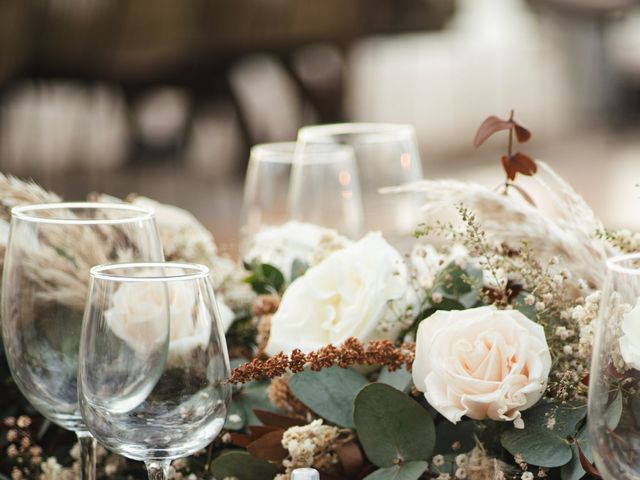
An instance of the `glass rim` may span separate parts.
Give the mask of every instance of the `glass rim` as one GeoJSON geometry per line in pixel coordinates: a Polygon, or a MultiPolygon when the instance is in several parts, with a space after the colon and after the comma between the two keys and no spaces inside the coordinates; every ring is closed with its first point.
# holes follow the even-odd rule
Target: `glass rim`
{"type": "Polygon", "coordinates": [[[392,136],[413,136],[415,131],[414,127],[410,124],[402,123],[386,123],[364,122],[344,122],[346,123],[323,124],[306,126],[299,129],[298,136],[298,141],[309,141],[316,137],[326,136],[367,135],[382,133],[392,136]]]}
{"type": "MultiPolygon", "coordinates": [[[[295,141],[287,142],[276,142],[256,144],[251,148],[250,155],[250,161],[267,162],[277,164],[290,165],[294,163],[298,157],[304,154],[300,150],[306,148],[295,141]]],[[[323,157],[318,160],[313,160],[305,159],[306,162],[313,163],[330,163],[339,159],[341,155],[351,155],[352,151],[351,147],[347,145],[337,144],[329,144],[332,148],[331,150],[309,151],[309,156],[323,157]]]]}
{"type": "Polygon", "coordinates": [[[640,267],[636,268],[623,266],[623,262],[634,260],[640,260],[640,252],[635,252],[637,253],[626,254],[609,257],[606,261],[607,269],[613,271],[617,273],[623,273],[633,275],[640,275],[640,267]]]}
{"type": "Polygon", "coordinates": [[[89,202],[60,202],[56,203],[47,203],[16,206],[11,209],[11,217],[17,219],[31,222],[53,224],[84,225],[108,225],[123,224],[153,219],[155,214],[153,209],[125,203],[89,202]],[[81,210],[118,210],[138,213],[129,217],[109,219],[75,218],[70,218],[42,217],[31,213],[49,210],[81,210]]]}
{"type": "Polygon", "coordinates": [[[92,279],[116,282],[166,282],[192,280],[200,279],[208,277],[210,273],[210,269],[205,265],[194,263],[172,262],[130,262],[132,263],[110,264],[104,264],[95,266],[90,269],[90,275],[92,279]],[[183,273],[171,275],[148,276],[150,275],[138,276],[112,273],[108,271],[119,270],[148,269],[166,269],[169,268],[179,268],[192,271],[189,273],[183,273]]]}

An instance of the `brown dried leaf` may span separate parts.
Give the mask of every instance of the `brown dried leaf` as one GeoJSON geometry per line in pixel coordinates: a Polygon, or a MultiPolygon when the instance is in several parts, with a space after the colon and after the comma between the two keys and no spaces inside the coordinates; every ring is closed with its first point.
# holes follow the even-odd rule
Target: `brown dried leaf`
{"type": "Polygon", "coordinates": [[[509,185],[517,190],[524,199],[526,201],[533,206],[536,207],[536,204],[532,197],[521,187],[518,185],[514,183],[513,183],[509,185]]]}
{"type": "Polygon", "coordinates": [[[578,442],[576,442],[579,454],[579,458],[582,468],[590,475],[598,479],[602,479],[602,477],[598,470],[594,465],[590,463],[583,451],[578,442]]]}
{"type": "Polygon", "coordinates": [[[354,478],[364,465],[364,457],[360,448],[355,441],[351,441],[341,446],[335,451],[338,457],[342,466],[344,473],[347,478],[354,478]]]}
{"type": "Polygon", "coordinates": [[[530,176],[537,172],[537,166],[535,162],[532,158],[527,155],[520,152],[516,152],[510,159],[509,163],[513,165],[517,172],[521,173],[525,175],[530,176]]]}
{"type": "Polygon", "coordinates": [[[263,424],[267,426],[278,427],[282,428],[287,429],[293,426],[301,426],[305,424],[305,421],[284,415],[265,410],[258,409],[254,409],[253,412],[256,416],[263,424]]]}
{"type": "Polygon", "coordinates": [[[477,147],[484,143],[490,136],[497,132],[510,129],[514,127],[514,123],[508,120],[501,119],[496,116],[490,116],[483,121],[476,133],[473,144],[477,147]]]}
{"type": "Polygon", "coordinates": [[[527,141],[531,138],[531,132],[525,127],[517,122],[513,121],[516,138],[517,142],[519,143],[523,143],[527,141]]]}
{"type": "Polygon", "coordinates": [[[285,430],[276,430],[268,433],[246,446],[247,451],[255,458],[260,460],[269,461],[280,462],[288,456],[288,452],[282,445],[282,438],[285,430]]]}
{"type": "Polygon", "coordinates": [[[517,171],[512,163],[506,155],[503,155],[501,158],[502,165],[506,173],[509,180],[513,181],[517,172],[517,171]]]}
{"type": "Polygon", "coordinates": [[[273,431],[282,430],[282,427],[271,426],[257,425],[253,425],[248,427],[251,435],[252,440],[256,440],[262,436],[273,431]]]}
{"type": "Polygon", "coordinates": [[[249,435],[232,432],[229,433],[231,439],[230,444],[243,448],[246,448],[254,439],[249,435]]]}

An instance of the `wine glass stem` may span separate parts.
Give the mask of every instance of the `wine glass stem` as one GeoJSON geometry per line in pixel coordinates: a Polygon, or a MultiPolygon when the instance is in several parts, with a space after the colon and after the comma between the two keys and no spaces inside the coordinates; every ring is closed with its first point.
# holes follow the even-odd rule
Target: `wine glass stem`
{"type": "Polygon", "coordinates": [[[153,461],[145,462],[148,474],[149,480],[166,480],[168,477],[168,472],[170,464],[170,460],[166,460],[162,461],[153,461]]]}
{"type": "Polygon", "coordinates": [[[89,432],[76,432],[80,447],[80,460],[81,474],[80,476],[81,480],[96,480],[96,448],[97,442],[89,432]]]}

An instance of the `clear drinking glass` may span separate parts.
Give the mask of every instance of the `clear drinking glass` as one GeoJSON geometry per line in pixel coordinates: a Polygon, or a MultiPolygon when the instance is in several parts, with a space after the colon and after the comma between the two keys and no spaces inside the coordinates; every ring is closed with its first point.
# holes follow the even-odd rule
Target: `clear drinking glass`
{"type": "Polygon", "coordinates": [[[607,277],[603,288],[593,348],[593,355],[589,383],[588,421],[589,425],[589,445],[600,473],[607,480],[640,479],[640,253],[611,258],[607,262],[607,277]]]}
{"type": "Polygon", "coordinates": [[[82,319],[89,283],[89,271],[92,266],[108,262],[129,261],[161,261],[163,257],[153,212],[147,209],[125,204],[87,203],[62,203],[15,207],[12,211],[10,233],[5,256],[2,286],[2,335],[9,366],[16,383],[24,395],[37,410],[53,422],[77,434],[81,447],[82,479],[95,478],[95,442],[88,432],[79,412],[77,386],[79,344],[82,319]]]}
{"type": "Polygon", "coordinates": [[[359,193],[358,178],[353,152],[350,148],[338,145],[318,146],[307,148],[304,154],[297,154],[295,141],[255,145],[252,149],[245,181],[243,204],[240,252],[243,259],[251,249],[255,236],[264,229],[281,225],[291,220],[313,223],[337,230],[348,237],[357,238],[361,233],[362,206],[359,193]],[[301,165],[293,167],[294,159],[301,165]]]}
{"type": "Polygon", "coordinates": [[[364,230],[380,230],[386,238],[393,243],[402,242],[415,228],[419,221],[420,197],[414,193],[380,194],[381,188],[408,184],[423,179],[422,167],[413,126],[400,124],[345,123],[339,124],[310,126],[300,129],[298,136],[299,150],[302,154],[314,146],[337,144],[350,146],[354,152],[357,164],[364,212],[364,230]]]}
{"type": "Polygon", "coordinates": [[[145,461],[151,479],[164,479],[171,460],[190,455],[207,446],[220,432],[224,424],[232,390],[226,381],[230,373],[225,337],[210,281],[208,268],[202,265],[173,263],[132,263],[100,266],[91,269],[91,283],[84,316],[80,348],[79,391],[82,416],[91,433],[108,449],[132,459],[145,461]]]}

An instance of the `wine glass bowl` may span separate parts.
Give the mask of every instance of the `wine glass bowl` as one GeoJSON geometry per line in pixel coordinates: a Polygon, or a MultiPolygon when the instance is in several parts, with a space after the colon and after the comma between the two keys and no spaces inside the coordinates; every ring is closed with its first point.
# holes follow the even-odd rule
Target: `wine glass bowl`
{"type": "Polygon", "coordinates": [[[84,318],[80,349],[79,390],[82,415],[91,433],[108,449],[133,459],[145,461],[148,465],[161,464],[160,470],[167,467],[170,460],[190,455],[207,446],[220,432],[224,424],[232,390],[227,382],[230,371],[225,339],[211,284],[207,267],[194,264],[164,263],[133,263],[93,267],[91,271],[91,283],[84,318]]]}
{"type": "Polygon", "coordinates": [[[597,466],[603,478],[621,480],[640,478],[640,399],[640,253],[610,258],[607,262],[607,275],[602,292],[593,348],[592,364],[589,379],[589,401],[588,405],[589,445],[597,466]]]}
{"type": "Polygon", "coordinates": [[[405,185],[423,179],[422,166],[418,150],[414,129],[411,125],[397,124],[353,123],[342,124],[320,125],[304,127],[298,133],[298,150],[304,153],[307,149],[320,145],[343,145],[351,147],[355,157],[359,178],[364,214],[363,221],[365,230],[379,230],[389,239],[395,241],[410,233],[418,223],[417,216],[420,201],[416,193],[381,194],[381,188],[405,185]]]}

